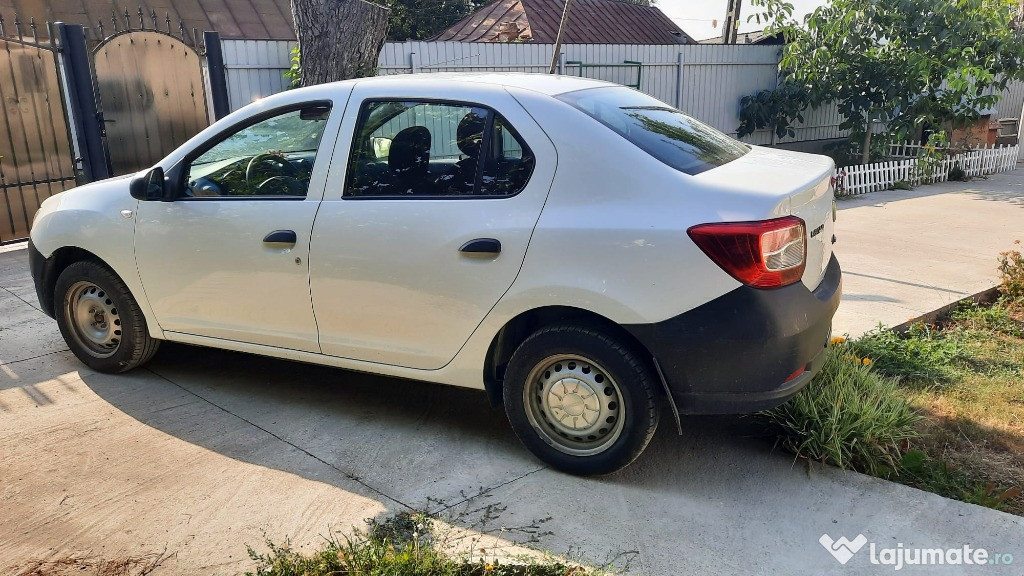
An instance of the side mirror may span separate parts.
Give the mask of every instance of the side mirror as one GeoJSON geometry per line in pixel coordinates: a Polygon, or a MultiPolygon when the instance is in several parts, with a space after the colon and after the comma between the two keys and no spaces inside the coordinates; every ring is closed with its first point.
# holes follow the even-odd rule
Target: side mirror
{"type": "Polygon", "coordinates": [[[131,182],[129,186],[131,196],[136,199],[146,201],[165,200],[165,193],[166,187],[164,173],[162,167],[155,167],[145,174],[135,177],[131,182]]]}

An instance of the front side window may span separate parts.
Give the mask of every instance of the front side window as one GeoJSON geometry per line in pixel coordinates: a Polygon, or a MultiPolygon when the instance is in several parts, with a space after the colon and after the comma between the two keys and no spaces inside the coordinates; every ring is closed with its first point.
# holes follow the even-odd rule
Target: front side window
{"type": "Polygon", "coordinates": [[[188,164],[185,195],[189,197],[290,197],[301,198],[306,196],[317,152],[330,109],[327,105],[315,105],[282,113],[242,128],[226,137],[188,164]]]}
{"type": "Polygon", "coordinates": [[[749,147],[702,123],[654,98],[640,92],[622,87],[608,87],[582,90],[563,94],[557,97],[600,122],[664,163],[687,174],[694,175],[728,163],[746,154],[749,147]]]}
{"type": "Polygon", "coordinates": [[[526,185],[535,163],[525,144],[501,116],[486,108],[467,104],[407,101],[370,101],[363,105],[354,138],[345,197],[423,198],[428,197],[506,197],[516,194],[526,185]]]}

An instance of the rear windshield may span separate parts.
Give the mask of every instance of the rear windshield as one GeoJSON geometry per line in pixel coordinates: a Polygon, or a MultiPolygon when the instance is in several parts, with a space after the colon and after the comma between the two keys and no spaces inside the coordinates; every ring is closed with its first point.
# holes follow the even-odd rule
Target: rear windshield
{"type": "Polygon", "coordinates": [[[728,163],[746,154],[749,147],[698,121],[654,98],[640,92],[622,87],[607,87],[581,90],[562,94],[558,98],[583,111],[667,165],[687,174],[694,175],[728,163]]]}

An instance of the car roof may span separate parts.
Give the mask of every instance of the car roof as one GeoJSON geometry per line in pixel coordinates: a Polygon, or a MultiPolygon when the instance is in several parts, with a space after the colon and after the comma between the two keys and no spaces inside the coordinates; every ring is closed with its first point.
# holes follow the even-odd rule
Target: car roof
{"type": "Polygon", "coordinates": [[[484,84],[525,89],[552,96],[583,89],[605,87],[619,85],[607,82],[574,76],[554,75],[539,73],[511,73],[493,72],[471,73],[450,73],[434,73],[400,74],[362,78],[308,87],[303,91],[329,90],[334,85],[357,83],[361,85],[387,84],[399,82],[405,83],[450,85],[456,83],[484,84]]]}

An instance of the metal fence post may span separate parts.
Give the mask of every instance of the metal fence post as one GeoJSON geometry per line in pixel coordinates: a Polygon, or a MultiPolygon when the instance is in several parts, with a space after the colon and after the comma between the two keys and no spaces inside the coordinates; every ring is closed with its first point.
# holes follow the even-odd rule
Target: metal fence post
{"type": "Polygon", "coordinates": [[[223,53],[219,33],[207,30],[204,34],[204,44],[206,48],[206,56],[209,75],[209,79],[214,118],[218,120],[227,115],[230,111],[226,74],[223,57],[223,53]]]}
{"type": "Polygon", "coordinates": [[[558,57],[557,70],[559,75],[565,75],[565,52],[560,52],[558,57]]]}
{"type": "Polygon", "coordinates": [[[416,52],[409,52],[410,73],[416,74],[419,70],[419,60],[416,52]]]}
{"type": "Polygon", "coordinates": [[[94,181],[112,177],[112,170],[109,157],[103,143],[103,127],[96,103],[96,94],[93,83],[88,50],[86,43],[83,26],[59,22],[55,24],[59,38],[61,73],[68,89],[68,104],[74,127],[72,133],[77,141],[75,146],[81,155],[82,167],[87,181],[94,181]]]}
{"type": "Polygon", "coordinates": [[[684,54],[680,51],[677,56],[676,90],[676,99],[675,106],[677,109],[681,109],[682,102],[683,80],[684,54]]]}

